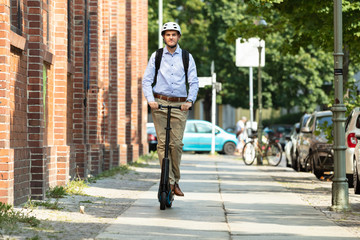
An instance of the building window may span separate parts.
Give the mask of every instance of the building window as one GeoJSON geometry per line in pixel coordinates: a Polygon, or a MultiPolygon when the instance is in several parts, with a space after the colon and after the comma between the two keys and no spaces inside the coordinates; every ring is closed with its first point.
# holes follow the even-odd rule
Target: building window
{"type": "Polygon", "coordinates": [[[43,40],[45,45],[49,45],[50,36],[49,32],[50,28],[50,24],[49,9],[49,0],[43,0],[43,40]]]}
{"type": "Polygon", "coordinates": [[[22,17],[21,4],[21,0],[10,0],[10,7],[11,15],[10,13],[11,29],[12,31],[18,33],[16,34],[22,35],[22,17]]]}

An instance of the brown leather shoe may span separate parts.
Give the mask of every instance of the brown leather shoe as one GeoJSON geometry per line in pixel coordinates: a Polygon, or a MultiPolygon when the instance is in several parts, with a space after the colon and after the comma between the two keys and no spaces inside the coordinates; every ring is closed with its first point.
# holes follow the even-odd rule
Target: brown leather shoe
{"type": "Polygon", "coordinates": [[[175,195],[180,196],[184,196],[184,194],[181,190],[178,184],[176,183],[175,182],[174,191],[175,195]]]}
{"type": "Polygon", "coordinates": [[[173,195],[174,195],[174,190],[175,186],[172,184],[170,184],[170,188],[173,195]]]}

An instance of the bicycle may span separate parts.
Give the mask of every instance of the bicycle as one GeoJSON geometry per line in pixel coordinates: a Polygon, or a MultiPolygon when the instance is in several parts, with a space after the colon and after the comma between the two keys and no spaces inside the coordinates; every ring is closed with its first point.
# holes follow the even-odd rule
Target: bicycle
{"type": "Polygon", "coordinates": [[[244,145],[242,153],[243,155],[242,157],[245,164],[246,165],[252,165],[259,155],[262,159],[262,160],[266,161],[268,165],[274,166],[278,166],[280,164],[282,157],[282,148],[280,144],[275,138],[271,138],[271,137],[268,139],[266,144],[262,146],[262,149],[260,149],[258,141],[257,134],[254,134],[248,138],[250,138],[250,141],[246,142],[246,144],[244,145]]]}

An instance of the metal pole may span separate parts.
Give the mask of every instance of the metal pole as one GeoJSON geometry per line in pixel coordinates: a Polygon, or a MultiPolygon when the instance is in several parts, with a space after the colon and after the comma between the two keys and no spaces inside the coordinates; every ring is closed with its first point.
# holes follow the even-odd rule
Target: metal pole
{"type": "Polygon", "coordinates": [[[212,114],[212,138],[211,149],[211,153],[212,155],[215,154],[215,130],[216,112],[216,73],[212,73],[212,112],[211,110],[212,114]]]}
{"type": "Polygon", "coordinates": [[[249,67],[249,102],[250,118],[250,127],[252,130],[253,126],[252,124],[254,120],[253,113],[253,68],[251,67],[249,67]]]}
{"type": "Polygon", "coordinates": [[[158,13],[158,24],[159,28],[158,41],[158,48],[162,48],[163,46],[163,41],[161,33],[161,30],[163,22],[163,0],[159,0],[158,13]]]}
{"type": "Polygon", "coordinates": [[[334,78],[335,98],[335,102],[332,108],[333,113],[334,131],[334,177],[332,187],[332,203],[331,210],[338,211],[348,210],[349,206],[348,185],[346,177],[345,158],[345,152],[346,148],[345,143],[345,114],[346,108],[343,102],[343,65],[342,38],[342,0],[334,0],[334,78]]]}
{"type": "MultiPolygon", "coordinates": [[[[258,135],[258,140],[260,151],[262,151],[262,109],[262,91],[261,72],[261,52],[262,50],[261,41],[259,38],[259,44],[258,48],[259,56],[258,77],[258,104],[259,108],[258,125],[258,131],[257,129],[258,135]]],[[[258,156],[257,163],[259,165],[263,165],[262,158],[259,154],[258,156]]]]}

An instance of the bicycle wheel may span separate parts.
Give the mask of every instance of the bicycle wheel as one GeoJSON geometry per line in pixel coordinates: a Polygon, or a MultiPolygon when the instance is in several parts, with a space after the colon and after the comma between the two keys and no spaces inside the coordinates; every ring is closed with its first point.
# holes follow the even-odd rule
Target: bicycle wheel
{"type": "Polygon", "coordinates": [[[266,148],[265,157],[268,162],[268,164],[273,166],[277,166],[280,164],[282,156],[282,153],[281,146],[279,146],[279,144],[275,142],[270,142],[266,148]]]}
{"type": "Polygon", "coordinates": [[[254,161],[256,156],[255,151],[255,147],[253,143],[254,142],[249,142],[245,144],[243,150],[243,159],[245,164],[248,165],[252,165],[254,161]]]}

